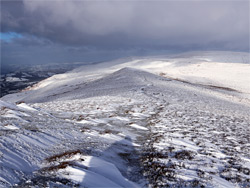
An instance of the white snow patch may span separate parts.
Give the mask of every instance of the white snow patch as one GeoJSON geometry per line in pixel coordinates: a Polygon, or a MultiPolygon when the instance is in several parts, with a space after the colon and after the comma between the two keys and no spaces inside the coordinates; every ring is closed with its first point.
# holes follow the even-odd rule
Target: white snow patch
{"type": "Polygon", "coordinates": [[[129,124],[129,126],[134,128],[144,130],[148,130],[148,128],[141,126],[137,124],[129,124]]]}

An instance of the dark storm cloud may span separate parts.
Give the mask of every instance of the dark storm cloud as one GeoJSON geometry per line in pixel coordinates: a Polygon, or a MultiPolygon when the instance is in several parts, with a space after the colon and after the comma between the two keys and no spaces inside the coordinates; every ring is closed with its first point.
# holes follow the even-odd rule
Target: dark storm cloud
{"type": "Polygon", "coordinates": [[[196,1],[78,1],[74,0],[54,1],[35,1],[25,0],[17,2],[2,2],[2,31],[13,31],[26,33],[50,39],[52,41],[73,45],[88,45],[108,47],[147,46],[174,46],[178,47],[199,46],[219,44],[232,48],[240,48],[244,49],[248,46],[249,30],[249,1],[225,1],[221,0],[215,1],[208,1],[204,0],[196,1]]]}
{"type": "MultiPolygon", "coordinates": [[[[34,1],[28,0],[18,1],[1,1],[1,32],[14,32],[22,34],[24,36],[9,43],[2,43],[2,55],[5,61],[21,61],[10,50],[14,50],[22,56],[25,62],[24,54],[29,55],[35,54],[45,61],[66,59],[77,60],[81,57],[99,54],[105,56],[105,54],[133,54],[152,51],[167,50],[175,50],[179,51],[194,50],[224,50],[249,51],[249,0],[232,1],[228,0],[194,0],[138,1],[113,1],[55,0],[34,1]]],[[[32,57],[26,57],[26,59],[32,59],[32,57]]]]}
{"type": "Polygon", "coordinates": [[[111,49],[105,49],[88,46],[71,46],[63,44],[55,43],[51,42],[50,40],[38,38],[33,36],[24,36],[21,38],[12,39],[12,42],[6,41],[2,41],[1,56],[1,62],[2,68],[8,67],[9,65],[14,64],[24,65],[29,64],[59,63],[79,62],[83,62],[87,63],[92,62],[100,62],[118,58],[125,56],[146,55],[150,55],[153,51],[148,51],[138,48],[132,48],[124,50],[125,49],[120,48],[109,50],[111,49]]]}

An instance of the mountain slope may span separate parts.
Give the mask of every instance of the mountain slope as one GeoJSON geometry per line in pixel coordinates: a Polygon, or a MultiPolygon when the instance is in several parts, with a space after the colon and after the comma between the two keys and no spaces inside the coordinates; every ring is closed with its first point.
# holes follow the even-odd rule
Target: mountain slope
{"type": "Polygon", "coordinates": [[[52,100],[49,98],[57,98],[51,96],[57,96],[66,93],[71,93],[75,90],[78,90],[95,81],[101,83],[100,79],[121,69],[128,67],[146,71],[148,72],[177,80],[184,81],[189,83],[202,85],[219,89],[235,90],[236,91],[246,98],[250,99],[250,79],[249,75],[250,71],[249,58],[249,53],[209,52],[197,52],[195,53],[188,53],[179,55],[163,57],[128,58],[113,61],[99,64],[83,66],[67,73],[53,76],[43,81],[32,87],[27,91],[20,93],[6,96],[2,99],[12,102],[20,101],[37,102],[35,97],[38,97],[40,101],[52,100]],[[46,95],[48,99],[45,98],[46,95]]]}
{"type": "MultiPolygon", "coordinates": [[[[4,97],[0,103],[1,113],[0,138],[0,187],[11,186],[15,184],[22,187],[27,186],[94,187],[98,186],[111,187],[203,187],[249,187],[250,177],[249,137],[250,131],[250,104],[247,92],[239,91],[239,88],[230,86],[230,77],[222,87],[212,73],[209,65],[220,67],[224,62],[204,62],[208,54],[184,54],[173,57],[153,57],[141,59],[125,59],[98,65],[80,68],[64,74],[54,76],[41,82],[30,90],[4,97]],[[174,78],[168,78],[165,71],[179,70],[178,64],[187,71],[184,75],[189,74],[198,75],[197,71],[190,69],[189,65],[195,66],[199,64],[211,79],[212,83],[200,83],[200,75],[194,81],[188,77],[182,80],[181,75],[176,73],[174,78]],[[8,102],[25,101],[13,104],[8,102]]],[[[243,63],[247,72],[250,65],[240,62],[234,62],[235,73],[242,70],[243,63]]],[[[213,57],[218,60],[217,56],[225,58],[225,53],[217,54],[213,57]]],[[[238,59],[229,56],[233,61],[238,59]]],[[[224,72],[219,68],[217,73],[224,72]]],[[[210,60],[213,54],[209,53],[210,60]]]]}

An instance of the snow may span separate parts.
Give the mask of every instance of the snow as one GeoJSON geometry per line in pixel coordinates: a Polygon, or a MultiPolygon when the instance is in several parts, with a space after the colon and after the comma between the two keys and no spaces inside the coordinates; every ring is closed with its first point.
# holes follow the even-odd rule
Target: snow
{"type": "Polygon", "coordinates": [[[248,187],[250,176],[249,136],[250,130],[249,65],[249,53],[207,52],[195,52],[169,56],[155,57],[127,58],[94,65],[87,65],[76,69],[70,72],[53,76],[37,84],[28,91],[4,96],[0,101],[1,114],[0,129],[0,187],[10,187],[15,185],[21,187],[132,187],[165,187],[169,186],[184,187],[248,187]]]}
{"type": "Polygon", "coordinates": [[[24,78],[10,77],[6,77],[6,81],[9,82],[15,82],[28,81],[28,79],[24,78]]]}
{"type": "MultiPolygon", "coordinates": [[[[71,93],[78,93],[83,88],[89,89],[88,84],[91,87],[97,86],[101,83],[103,78],[112,73],[126,67],[134,68],[150,72],[154,74],[162,75],[164,77],[172,78],[194,84],[199,84],[219,90],[220,89],[224,91],[231,90],[235,90],[241,93],[243,93],[248,100],[250,99],[250,84],[249,86],[250,79],[248,75],[250,71],[249,60],[249,53],[209,52],[206,53],[202,52],[193,53],[183,54],[174,56],[158,57],[147,57],[135,59],[131,58],[126,58],[104,63],[92,65],[86,65],[77,69],[64,74],[55,75],[39,83],[30,89],[32,90],[22,94],[14,94],[3,97],[5,101],[14,102],[18,101],[35,102],[44,102],[52,100],[61,100],[61,97],[67,95],[71,95],[71,93]],[[208,63],[207,59],[211,60],[208,63]]],[[[114,78],[116,82],[119,82],[118,78],[122,80],[130,75],[126,75],[123,77],[118,77],[114,78]]],[[[92,94],[97,92],[93,91],[92,94]]]]}
{"type": "Polygon", "coordinates": [[[0,100],[0,106],[1,110],[2,110],[7,107],[7,108],[14,109],[18,109],[15,105],[4,101],[0,100]]]}
{"type": "Polygon", "coordinates": [[[235,186],[235,185],[229,182],[224,179],[217,176],[212,176],[213,180],[215,183],[214,185],[219,188],[234,188],[235,186]]]}
{"type": "Polygon", "coordinates": [[[18,127],[11,125],[6,125],[3,127],[1,128],[6,130],[10,129],[8,130],[13,130],[20,129],[18,127]]]}
{"type": "Polygon", "coordinates": [[[144,130],[148,130],[148,129],[142,126],[135,124],[130,124],[129,126],[133,127],[134,128],[144,130]]]}
{"type": "Polygon", "coordinates": [[[162,68],[162,73],[169,77],[186,81],[193,83],[206,85],[213,86],[224,87],[234,89],[241,92],[250,93],[250,85],[247,83],[250,83],[250,78],[249,74],[250,70],[250,66],[247,64],[243,64],[212,62],[201,62],[194,64],[189,64],[178,66],[178,62],[170,65],[162,68]]]}
{"type": "Polygon", "coordinates": [[[36,109],[32,108],[26,104],[25,103],[21,103],[17,105],[19,108],[31,111],[38,111],[36,109]]]}
{"type": "Polygon", "coordinates": [[[78,183],[80,183],[81,186],[90,187],[121,187],[117,184],[116,184],[110,180],[104,177],[92,172],[85,171],[70,167],[67,167],[63,173],[69,173],[69,175],[65,175],[61,177],[67,177],[78,183]]]}
{"type": "Polygon", "coordinates": [[[77,163],[76,166],[72,167],[71,166],[59,171],[59,173],[62,177],[71,179],[76,182],[85,187],[134,187],[138,187],[137,185],[129,181],[123,177],[118,169],[111,163],[109,163],[96,157],[88,156],[83,156],[83,161],[77,163]]]}

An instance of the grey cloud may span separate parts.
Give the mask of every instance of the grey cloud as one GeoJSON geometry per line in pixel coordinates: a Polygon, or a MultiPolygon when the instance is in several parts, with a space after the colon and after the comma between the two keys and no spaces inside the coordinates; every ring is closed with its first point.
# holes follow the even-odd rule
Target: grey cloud
{"type": "Polygon", "coordinates": [[[239,39],[240,44],[235,47],[247,48],[248,44],[246,41],[249,39],[249,1],[206,1],[202,0],[198,1],[81,1],[77,0],[51,1],[35,1],[25,0],[22,2],[18,2],[20,10],[16,11],[18,5],[13,6],[16,3],[7,3],[3,2],[8,9],[3,8],[3,30],[14,30],[47,38],[51,40],[67,44],[103,46],[177,46],[175,47],[193,45],[201,46],[214,43],[234,43],[239,39]]]}
{"type": "Polygon", "coordinates": [[[58,63],[81,62],[96,62],[105,61],[122,57],[137,55],[147,55],[153,51],[148,52],[138,48],[125,49],[119,48],[110,50],[108,49],[84,46],[71,46],[62,44],[54,43],[49,40],[35,37],[31,37],[28,35],[26,35],[22,38],[15,39],[11,42],[6,42],[2,41],[1,48],[1,63],[2,69],[11,64],[35,64],[58,63]]]}
{"type": "MultiPolygon", "coordinates": [[[[5,62],[16,61],[21,61],[12,54],[13,49],[19,53],[23,52],[22,56],[35,54],[44,61],[76,61],[86,57],[98,60],[100,56],[109,57],[113,56],[115,57],[129,54],[134,55],[144,53],[169,50],[181,51],[194,50],[224,50],[249,51],[249,1],[245,0],[235,1],[226,0],[210,1],[206,0],[148,1],[118,1],[112,0],[108,1],[52,0],[39,1],[21,0],[19,1],[1,1],[1,28],[2,32],[15,32],[24,34],[24,38],[17,39],[11,43],[2,44],[3,58],[5,62]]],[[[31,57],[25,57],[22,61],[28,61],[31,57]]]]}

